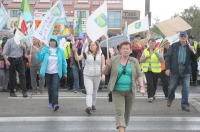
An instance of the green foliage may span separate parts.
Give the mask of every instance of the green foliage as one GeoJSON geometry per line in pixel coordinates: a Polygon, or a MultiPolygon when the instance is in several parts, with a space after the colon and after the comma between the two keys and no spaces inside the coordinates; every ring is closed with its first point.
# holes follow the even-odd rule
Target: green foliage
{"type": "Polygon", "coordinates": [[[189,35],[192,35],[199,40],[200,40],[200,8],[195,5],[188,8],[189,9],[184,9],[184,11],[179,14],[175,14],[174,17],[179,15],[181,17],[189,24],[192,26],[192,27],[193,28],[188,31],[189,35]]]}

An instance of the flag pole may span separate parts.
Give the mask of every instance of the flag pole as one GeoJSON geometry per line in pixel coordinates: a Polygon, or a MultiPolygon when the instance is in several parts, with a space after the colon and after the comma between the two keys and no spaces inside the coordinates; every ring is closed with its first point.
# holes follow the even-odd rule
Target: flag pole
{"type": "Polygon", "coordinates": [[[108,33],[106,36],[106,41],[107,53],[107,59],[109,59],[109,53],[108,40],[108,33]]]}

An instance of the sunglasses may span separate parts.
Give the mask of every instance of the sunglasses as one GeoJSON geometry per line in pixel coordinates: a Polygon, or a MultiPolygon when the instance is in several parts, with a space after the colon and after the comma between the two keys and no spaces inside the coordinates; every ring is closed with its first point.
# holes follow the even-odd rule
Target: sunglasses
{"type": "Polygon", "coordinates": [[[125,74],[126,74],[126,66],[123,66],[123,70],[122,73],[125,74]]]}

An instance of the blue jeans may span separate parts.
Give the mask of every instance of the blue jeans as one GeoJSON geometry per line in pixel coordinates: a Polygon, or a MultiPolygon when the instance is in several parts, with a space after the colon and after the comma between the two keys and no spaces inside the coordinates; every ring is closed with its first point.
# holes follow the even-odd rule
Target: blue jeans
{"type": "Polygon", "coordinates": [[[72,66],[73,74],[74,81],[73,86],[75,91],[78,91],[80,89],[79,82],[79,69],[77,65],[73,64],[72,66]]]}
{"type": "Polygon", "coordinates": [[[45,76],[45,78],[48,90],[49,102],[50,103],[51,103],[53,107],[55,104],[58,104],[58,91],[60,79],[58,75],[58,73],[52,74],[50,74],[46,73],[45,76]]]}
{"type": "Polygon", "coordinates": [[[181,107],[184,108],[189,107],[189,103],[188,100],[189,95],[190,79],[190,74],[183,74],[181,75],[170,75],[170,81],[168,95],[168,100],[170,101],[174,100],[175,96],[175,90],[176,90],[179,79],[180,79],[180,80],[182,84],[182,89],[181,93],[182,91],[181,107]]]}

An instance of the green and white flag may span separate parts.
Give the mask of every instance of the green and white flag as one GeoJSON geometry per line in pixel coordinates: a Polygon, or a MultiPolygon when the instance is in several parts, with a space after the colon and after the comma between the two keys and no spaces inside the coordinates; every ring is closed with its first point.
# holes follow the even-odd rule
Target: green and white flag
{"type": "Polygon", "coordinates": [[[9,17],[2,3],[1,2],[0,9],[0,29],[2,29],[7,22],[9,18],[9,17]]]}
{"type": "Polygon", "coordinates": [[[21,44],[20,43],[20,41],[25,40],[27,39],[25,35],[24,37],[24,34],[18,29],[17,28],[15,33],[14,40],[17,45],[21,44]]]}
{"type": "Polygon", "coordinates": [[[52,34],[54,27],[54,26],[58,19],[60,21],[63,16],[65,16],[65,12],[63,12],[64,8],[63,10],[63,5],[61,1],[62,0],[58,0],[60,1],[57,1],[53,7],[49,10],[43,19],[40,25],[34,33],[33,36],[35,37],[46,44],[47,46],[49,43],[50,37],[52,34]]]}
{"type": "Polygon", "coordinates": [[[102,35],[106,35],[107,33],[107,5],[106,0],[102,5],[91,14],[87,20],[86,27],[86,31],[88,36],[93,42],[100,38],[102,35]]]}
{"type": "Polygon", "coordinates": [[[128,25],[128,35],[138,33],[144,31],[149,30],[149,23],[148,14],[144,19],[140,20],[138,20],[128,25]]]}

